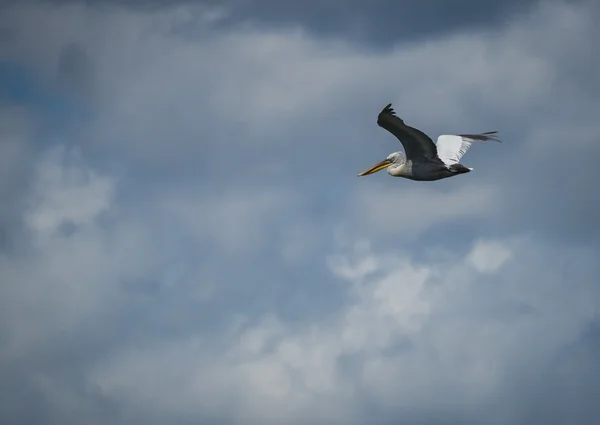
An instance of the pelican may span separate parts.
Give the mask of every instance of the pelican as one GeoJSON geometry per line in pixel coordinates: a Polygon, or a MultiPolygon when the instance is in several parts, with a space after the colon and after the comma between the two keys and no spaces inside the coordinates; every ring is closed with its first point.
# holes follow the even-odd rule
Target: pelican
{"type": "Polygon", "coordinates": [[[459,163],[460,158],[464,155],[473,142],[493,140],[499,142],[497,131],[493,131],[479,134],[442,135],[437,138],[437,144],[434,144],[431,138],[421,131],[405,124],[403,120],[397,116],[390,102],[378,115],[377,124],[395,136],[403,145],[406,155],[399,151],[391,153],[387,158],[358,174],[359,177],[372,174],[381,170],[387,169],[388,174],[394,177],[401,177],[417,181],[434,181],[473,171],[472,169],[459,163]]]}

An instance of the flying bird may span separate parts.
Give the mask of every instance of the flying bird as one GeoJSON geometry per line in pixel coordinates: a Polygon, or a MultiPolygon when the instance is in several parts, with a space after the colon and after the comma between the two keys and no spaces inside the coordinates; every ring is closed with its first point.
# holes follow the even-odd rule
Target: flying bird
{"type": "Polygon", "coordinates": [[[473,171],[472,169],[459,163],[459,161],[469,148],[473,142],[486,141],[491,140],[501,142],[496,136],[498,132],[494,131],[478,134],[440,135],[435,145],[431,138],[421,131],[405,124],[403,120],[397,116],[390,102],[378,115],[377,124],[398,138],[404,147],[405,155],[400,151],[391,153],[387,158],[358,174],[359,177],[372,174],[386,168],[389,175],[396,177],[401,177],[417,181],[434,181],[473,171]]]}

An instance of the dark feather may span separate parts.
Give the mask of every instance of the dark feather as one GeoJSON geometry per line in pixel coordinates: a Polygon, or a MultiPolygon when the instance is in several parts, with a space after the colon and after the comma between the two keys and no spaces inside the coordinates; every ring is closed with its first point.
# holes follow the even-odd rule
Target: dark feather
{"type": "Polygon", "coordinates": [[[490,140],[500,142],[502,141],[496,136],[498,132],[499,131],[489,131],[491,132],[487,132],[478,134],[462,134],[458,136],[469,138],[480,141],[488,141],[490,140]]]}
{"type": "Polygon", "coordinates": [[[395,136],[403,145],[408,160],[441,162],[437,155],[437,148],[431,138],[421,131],[405,124],[403,120],[397,116],[390,102],[378,115],[377,124],[395,136]]]}

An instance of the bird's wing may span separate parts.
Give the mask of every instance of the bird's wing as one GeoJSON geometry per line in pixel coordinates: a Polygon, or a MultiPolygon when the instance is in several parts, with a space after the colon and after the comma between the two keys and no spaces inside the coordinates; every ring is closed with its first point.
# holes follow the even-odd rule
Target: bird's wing
{"type": "Polygon", "coordinates": [[[377,124],[395,136],[403,144],[407,159],[419,161],[425,160],[438,161],[436,147],[431,138],[421,131],[405,124],[403,120],[398,117],[393,109],[390,103],[378,114],[377,124]]]}
{"type": "Polygon", "coordinates": [[[437,140],[437,154],[444,164],[449,165],[457,164],[461,158],[469,148],[473,142],[494,140],[493,141],[501,142],[496,136],[498,131],[493,131],[479,134],[444,135],[440,135],[437,140]]]}

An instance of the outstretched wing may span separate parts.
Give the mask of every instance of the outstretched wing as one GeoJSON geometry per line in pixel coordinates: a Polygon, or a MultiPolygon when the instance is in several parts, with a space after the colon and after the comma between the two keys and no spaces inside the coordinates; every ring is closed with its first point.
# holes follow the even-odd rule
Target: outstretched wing
{"type": "Polygon", "coordinates": [[[395,136],[403,144],[407,159],[415,161],[438,161],[436,146],[433,142],[431,138],[424,133],[417,129],[406,125],[403,120],[398,117],[393,109],[390,103],[378,114],[377,124],[395,136]]]}
{"type": "Polygon", "coordinates": [[[458,164],[460,159],[470,147],[473,142],[484,141],[488,141],[490,140],[500,142],[500,141],[497,137],[497,131],[493,131],[479,134],[444,135],[440,135],[437,140],[437,153],[439,158],[447,165],[458,164]]]}

